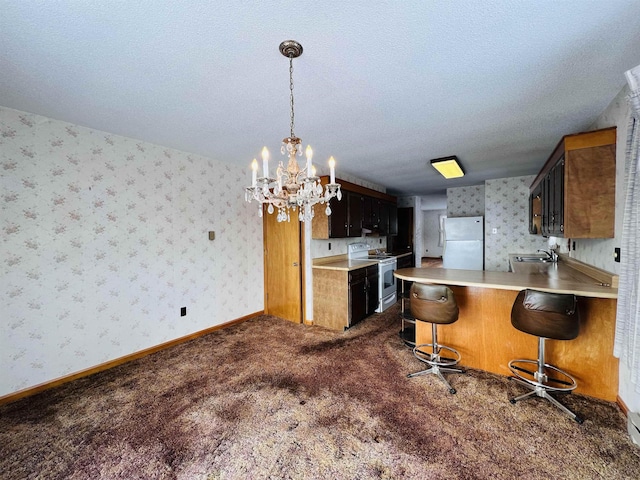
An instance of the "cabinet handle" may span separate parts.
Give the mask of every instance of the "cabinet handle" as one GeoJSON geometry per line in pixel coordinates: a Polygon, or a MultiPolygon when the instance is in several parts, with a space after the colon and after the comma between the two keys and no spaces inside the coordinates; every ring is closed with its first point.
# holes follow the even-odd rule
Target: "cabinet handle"
{"type": "Polygon", "coordinates": [[[299,264],[298,262],[293,262],[292,266],[296,267],[300,265],[299,264]]]}

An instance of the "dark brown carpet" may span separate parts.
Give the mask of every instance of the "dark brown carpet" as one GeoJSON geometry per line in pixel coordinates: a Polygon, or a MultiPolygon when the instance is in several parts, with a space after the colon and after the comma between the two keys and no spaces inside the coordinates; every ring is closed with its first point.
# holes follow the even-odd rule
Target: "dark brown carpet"
{"type": "Polygon", "coordinates": [[[449,377],[459,393],[451,396],[434,376],[407,379],[405,374],[423,368],[398,338],[399,314],[397,306],[360,323],[345,334],[294,324],[272,317],[264,316],[0,408],[0,478],[89,479],[109,478],[180,479],[344,478],[483,479],[623,479],[640,478],[640,450],[627,438],[625,418],[616,405],[576,395],[564,396],[564,402],[587,419],[580,426],[539,398],[511,406],[508,396],[521,390],[504,378],[478,371],[449,377]]]}

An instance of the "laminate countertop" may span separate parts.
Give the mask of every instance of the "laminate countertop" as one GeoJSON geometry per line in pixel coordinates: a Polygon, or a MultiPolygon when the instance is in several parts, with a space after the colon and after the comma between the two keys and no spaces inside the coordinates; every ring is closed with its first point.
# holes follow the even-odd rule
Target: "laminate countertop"
{"type": "Polygon", "coordinates": [[[437,268],[407,268],[398,270],[393,274],[400,279],[414,282],[476,287],[519,291],[527,288],[554,293],[568,293],[586,297],[617,299],[618,291],[614,282],[606,282],[599,278],[590,276],[571,266],[577,261],[564,258],[556,263],[518,263],[513,272],[508,272],[465,270],[437,268]]]}
{"type": "MultiPolygon", "coordinates": [[[[348,259],[345,254],[333,257],[322,257],[313,260],[313,269],[336,270],[349,271],[378,264],[378,260],[372,259],[348,259]]],[[[398,258],[409,255],[412,255],[412,252],[404,252],[393,256],[398,258]]]]}

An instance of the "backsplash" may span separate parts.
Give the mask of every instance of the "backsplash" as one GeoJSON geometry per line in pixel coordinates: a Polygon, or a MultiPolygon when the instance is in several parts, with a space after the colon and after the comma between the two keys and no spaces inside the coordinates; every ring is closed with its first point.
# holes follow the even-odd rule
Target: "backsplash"
{"type": "Polygon", "coordinates": [[[358,242],[367,243],[374,249],[382,249],[386,250],[387,244],[387,238],[385,237],[363,236],[365,237],[338,238],[327,240],[312,240],[311,245],[311,259],[347,254],[349,244],[358,242]]]}
{"type": "Polygon", "coordinates": [[[263,309],[262,224],[255,205],[243,201],[243,189],[251,178],[248,170],[203,157],[11,109],[0,107],[0,151],[2,230],[0,234],[2,255],[0,296],[4,321],[0,322],[0,396],[86,369],[263,309]],[[207,231],[215,231],[215,241],[209,241],[207,231]],[[187,306],[187,316],[180,317],[180,307],[187,306]]]}
{"type": "Polygon", "coordinates": [[[447,188],[447,217],[485,216],[485,185],[476,185],[478,186],[461,187],[447,188]]]}

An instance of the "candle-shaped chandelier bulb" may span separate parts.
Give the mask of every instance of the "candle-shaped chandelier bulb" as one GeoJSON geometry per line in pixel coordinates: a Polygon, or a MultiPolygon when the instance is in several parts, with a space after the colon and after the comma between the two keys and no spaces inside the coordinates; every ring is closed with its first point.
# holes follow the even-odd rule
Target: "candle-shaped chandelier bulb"
{"type": "Polygon", "coordinates": [[[313,153],[312,149],[310,145],[308,145],[305,152],[306,154],[307,165],[306,167],[307,175],[310,175],[312,164],[312,159],[313,153]]]}
{"type": "Polygon", "coordinates": [[[261,154],[263,165],[263,176],[266,178],[270,177],[269,176],[268,166],[269,154],[267,147],[265,145],[262,150],[261,154]]]}
{"type": "Polygon", "coordinates": [[[251,165],[252,173],[252,187],[256,187],[257,181],[257,177],[258,163],[256,159],[254,158],[251,165]]]}
{"type": "MultiPolygon", "coordinates": [[[[268,205],[267,211],[272,214],[274,207],[278,209],[278,221],[290,221],[289,209],[299,211],[298,217],[300,221],[309,221],[314,217],[313,205],[320,203],[327,203],[326,213],[330,216],[329,200],[335,197],[340,201],[342,196],[339,184],[335,183],[335,159],[331,156],[329,160],[330,176],[329,183],[324,185],[324,193],[322,181],[316,175],[316,169],[312,162],[313,151],[309,145],[305,150],[306,158],[306,166],[301,169],[295,156],[302,156],[302,141],[294,133],[293,59],[299,57],[304,49],[297,41],[289,40],[281,43],[279,48],[281,53],[289,59],[290,86],[290,136],[282,140],[281,153],[289,157],[286,168],[283,161],[279,161],[276,172],[276,178],[269,178],[269,153],[267,147],[262,148],[263,176],[258,179],[257,175],[258,165],[255,158],[252,163],[252,185],[245,189],[245,199],[249,202],[256,200],[263,205],[268,205]]],[[[262,216],[262,205],[259,210],[259,216],[262,216]]]]}

